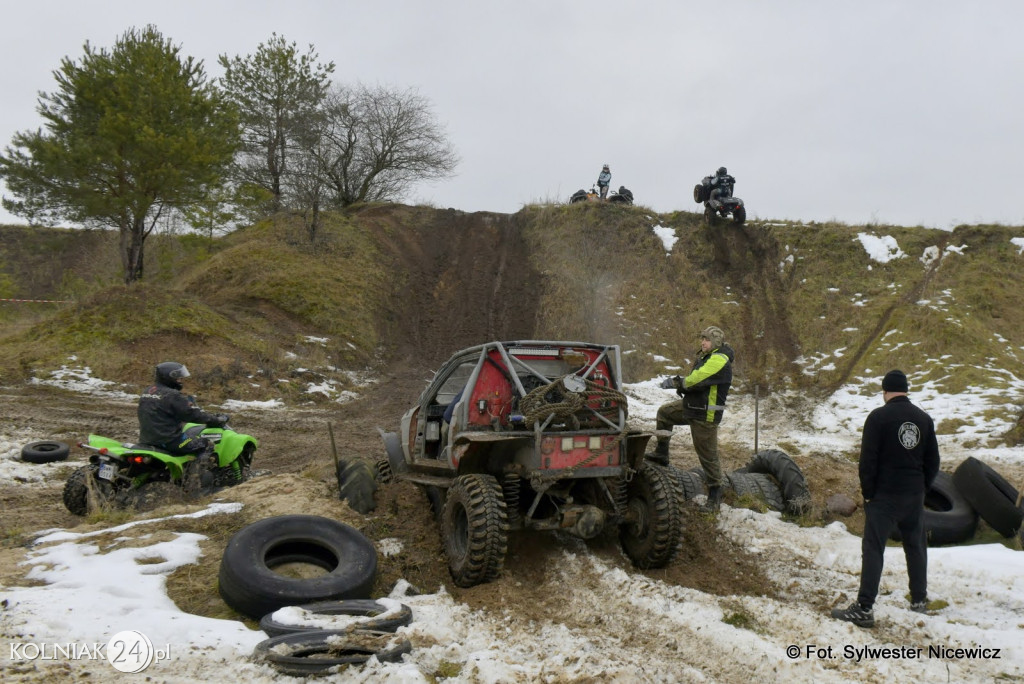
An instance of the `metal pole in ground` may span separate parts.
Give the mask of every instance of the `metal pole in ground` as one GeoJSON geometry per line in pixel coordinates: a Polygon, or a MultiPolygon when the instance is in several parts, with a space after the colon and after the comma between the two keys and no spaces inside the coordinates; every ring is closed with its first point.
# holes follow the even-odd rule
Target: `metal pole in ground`
{"type": "Polygon", "coordinates": [[[758,444],[759,436],[759,385],[755,385],[755,419],[754,432],[754,454],[756,455],[759,451],[759,442],[758,444]]]}

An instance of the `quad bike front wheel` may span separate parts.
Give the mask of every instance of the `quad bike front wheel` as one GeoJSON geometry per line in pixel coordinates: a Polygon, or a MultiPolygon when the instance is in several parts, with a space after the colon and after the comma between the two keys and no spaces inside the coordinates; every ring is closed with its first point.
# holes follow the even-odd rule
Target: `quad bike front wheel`
{"type": "Polygon", "coordinates": [[[500,575],[507,550],[509,526],[507,510],[500,485],[494,476],[473,473],[457,477],[447,493],[441,517],[442,534],[450,572],[456,584],[462,587],[468,587],[492,581],[500,575]]]}
{"type": "Polygon", "coordinates": [[[63,501],[67,509],[75,515],[84,516],[93,511],[110,506],[114,501],[116,492],[112,484],[96,476],[99,467],[91,464],[79,468],[71,474],[65,484],[63,492],[63,501]]]}
{"type": "Polygon", "coordinates": [[[671,561],[677,550],[682,536],[681,495],[674,476],[669,469],[646,461],[639,471],[629,483],[627,491],[626,520],[620,528],[620,541],[624,551],[637,567],[643,569],[663,567],[671,561]]]}

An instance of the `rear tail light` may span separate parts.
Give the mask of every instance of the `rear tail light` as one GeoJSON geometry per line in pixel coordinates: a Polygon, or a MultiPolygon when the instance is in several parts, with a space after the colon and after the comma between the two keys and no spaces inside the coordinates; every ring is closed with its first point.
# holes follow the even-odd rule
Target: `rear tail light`
{"type": "Polygon", "coordinates": [[[133,464],[142,465],[147,464],[151,462],[151,457],[147,456],[139,455],[132,455],[128,457],[128,461],[133,464]]]}

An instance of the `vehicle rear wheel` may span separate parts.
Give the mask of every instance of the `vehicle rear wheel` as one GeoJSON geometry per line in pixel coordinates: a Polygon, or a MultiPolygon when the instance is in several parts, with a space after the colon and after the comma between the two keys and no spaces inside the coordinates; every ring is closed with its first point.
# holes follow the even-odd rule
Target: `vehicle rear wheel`
{"type": "Polygon", "coordinates": [[[745,207],[741,206],[734,209],[733,214],[733,219],[736,224],[743,224],[746,218],[746,214],[745,207]]]}
{"type": "Polygon", "coordinates": [[[442,513],[442,534],[451,575],[458,586],[468,587],[494,580],[501,572],[507,550],[509,525],[507,512],[500,485],[493,476],[475,473],[459,476],[453,483],[447,494],[442,513]]]}
{"type": "Polygon", "coordinates": [[[673,475],[668,469],[646,461],[628,485],[627,520],[620,528],[620,542],[626,555],[641,569],[663,567],[671,561],[677,551],[682,533],[682,520],[680,506],[681,493],[673,475]]]}
{"type": "Polygon", "coordinates": [[[98,466],[90,464],[79,468],[71,474],[65,484],[63,492],[63,501],[67,509],[73,514],[83,516],[93,511],[110,506],[114,501],[116,492],[109,482],[96,477],[98,466]]]}
{"type": "Polygon", "coordinates": [[[704,214],[705,223],[710,226],[716,226],[718,223],[718,215],[716,211],[706,204],[704,214]]]}

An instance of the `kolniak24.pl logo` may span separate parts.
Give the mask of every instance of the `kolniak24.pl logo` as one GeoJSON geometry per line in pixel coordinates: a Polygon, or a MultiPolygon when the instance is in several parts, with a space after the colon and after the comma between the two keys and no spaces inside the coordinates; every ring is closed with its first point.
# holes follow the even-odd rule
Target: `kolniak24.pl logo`
{"type": "Polygon", "coordinates": [[[140,632],[135,630],[118,632],[105,644],[96,642],[92,643],[69,642],[65,643],[11,643],[9,656],[12,661],[20,660],[24,661],[91,660],[106,660],[118,671],[128,673],[142,672],[152,664],[170,658],[170,649],[169,644],[161,648],[155,648],[150,639],[140,632]]]}

